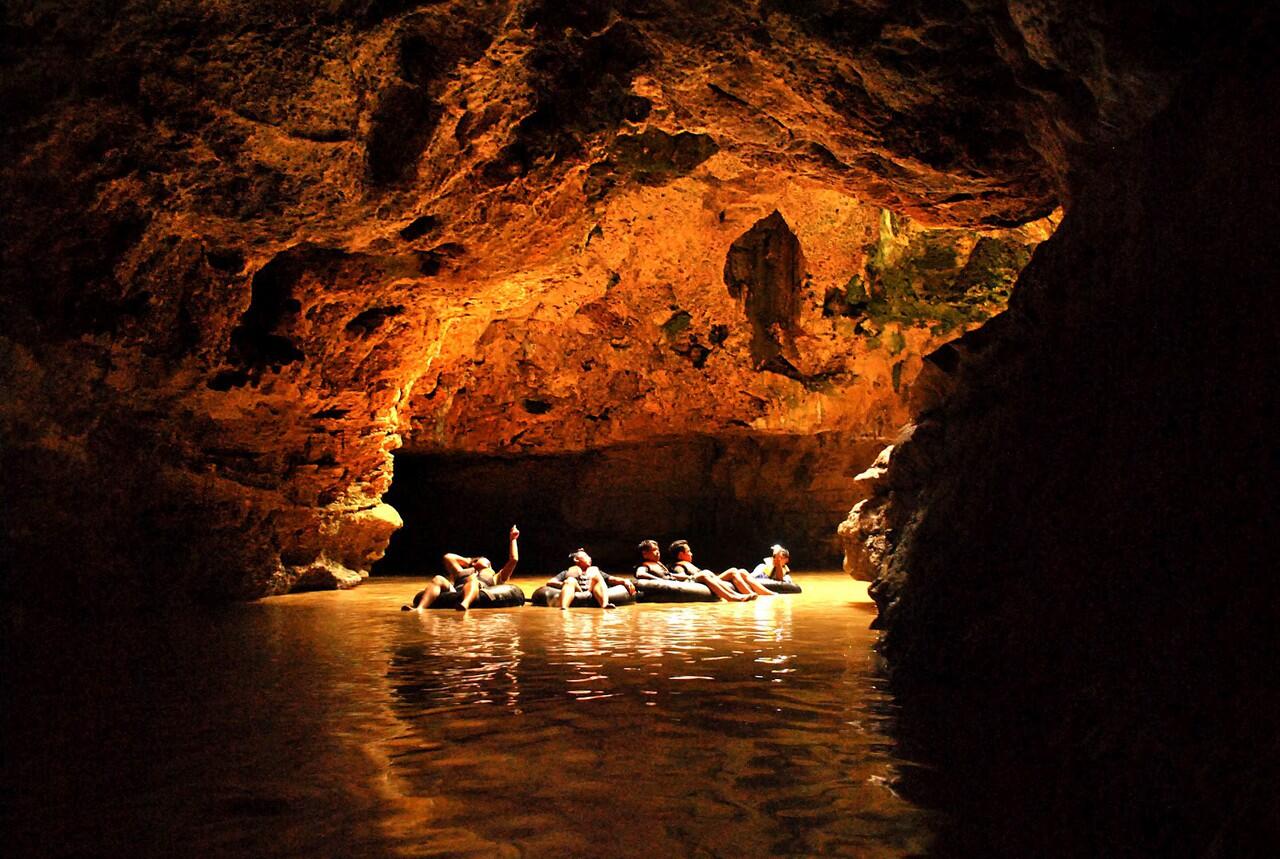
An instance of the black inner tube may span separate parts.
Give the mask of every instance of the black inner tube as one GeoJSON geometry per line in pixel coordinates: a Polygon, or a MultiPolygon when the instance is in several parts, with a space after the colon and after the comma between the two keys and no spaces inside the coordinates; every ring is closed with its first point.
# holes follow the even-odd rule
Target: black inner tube
{"type": "MultiPolygon", "coordinates": [[[[529,601],[532,605],[545,607],[558,606],[562,589],[544,585],[534,591],[529,601]]],[[[609,600],[612,604],[620,605],[629,605],[636,602],[636,598],[624,585],[616,585],[609,588],[607,592],[609,600]]],[[[595,598],[590,592],[580,590],[575,594],[571,605],[575,607],[590,607],[597,606],[595,598]]]]}

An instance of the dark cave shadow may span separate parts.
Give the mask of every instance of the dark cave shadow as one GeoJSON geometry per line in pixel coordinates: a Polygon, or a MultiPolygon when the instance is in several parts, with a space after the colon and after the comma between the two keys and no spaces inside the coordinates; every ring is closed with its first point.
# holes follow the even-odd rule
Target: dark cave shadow
{"type": "Polygon", "coordinates": [[[776,541],[790,547],[796,566],[806,569],[838,569],[843,556],[834,529],[848,509],[802,489],[828,456],[853,456],[835,437],[812,436],[768,438],[694,436],[662,439],[581,452],[522,456],[400,453],[395,456],[395,478],[384,500],[400,512],[406,525],[393,535],[385,557],[373,569],[375,575],[418,574],[437,567],[442,553],[487,554],[498,566],[506,556],[505,531],[514,523],[521,528],[521,569],[547,572],[564,568],[569,551],[583,545],[601,567],[614,572],[630,571],[638,560],[636,545],[641,539],[655,538],[664,549],[673,539],[690,539],[699,563],[719,571],[730,566],[753,568],[776,541]]]}

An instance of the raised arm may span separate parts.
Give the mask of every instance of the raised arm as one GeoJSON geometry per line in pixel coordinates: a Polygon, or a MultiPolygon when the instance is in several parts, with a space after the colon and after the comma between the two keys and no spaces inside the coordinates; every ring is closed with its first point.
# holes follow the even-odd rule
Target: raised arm
{"type": "Polygon", "coordinates": [[[446,572],[451,579],[456,578],[463,570],[467,569],[471,566],[473,559],[453,553],[446,553],[443,557],[443,563],[446,572]]]}
{"type": "Polygon", "coordinates": [[[509,556],[506,562],[499,572],[497,578],[499,584],[505,583],[513,574],[518,562],[518,547],[517,542],[519,535],[519,530],[514,524],[509,531],[509,556]]]}

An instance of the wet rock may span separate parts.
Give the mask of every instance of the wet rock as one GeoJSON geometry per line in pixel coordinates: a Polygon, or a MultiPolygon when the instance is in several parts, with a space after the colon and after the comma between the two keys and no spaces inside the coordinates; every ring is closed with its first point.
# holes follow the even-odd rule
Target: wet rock
{"type": "MultiPolygon", "coordinates": [[[[891,544],[885,517],[885,509],[890,499],[889,469],[896,445],[890,445],[882,450],[869,467],[854,477],[855,496],[860,498],[836,529],[843,551],[843,570],[852,578],[863,581],[872,581],[879,576],[891,544]]],[[[899,443],[906,442],[906,437],[900,437],[899,443]]]]}
{"type": "Polygon", "coordinates": [[[351,588],[362,582],[364,577],[359,572],[352,570],[337,562],[326,559],[322,559],[306,566],[289,570],[288,575],[292,579],[291,590],[298,591],[329,590],[351,588]]]}

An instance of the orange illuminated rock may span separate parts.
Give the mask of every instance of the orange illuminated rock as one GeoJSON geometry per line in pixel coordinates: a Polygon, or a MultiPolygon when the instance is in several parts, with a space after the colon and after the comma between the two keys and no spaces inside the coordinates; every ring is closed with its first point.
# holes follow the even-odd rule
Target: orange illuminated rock
{"type": "Polygon", "coordinates": [[[133,594],[240,596],[350,582],[385,545],[385,525],[367,526],[391,479],[391,452],[404,442],[423,450],[555,451],[723,428],[752,433],[839,431],[881,440],[908,416],[904,402],[927,352],[1002,306],[1009,281],[1052,225],[1039,222],[1065,197],[1069,169],[1158,110],[1172,79],[1164,55],[1065,37],[1082,25],[1061,16],[1009,18],[1002,9],[955,17],[907,7],[716,3],[577,4],[538,2],[203,4],[199,10],[142,0],[112,8],[77,1],[4,10],[5,159],[0,163],[4,477],[14,562],[61,571],[21,586],[52,599],[95,569],[133,594]]]}

